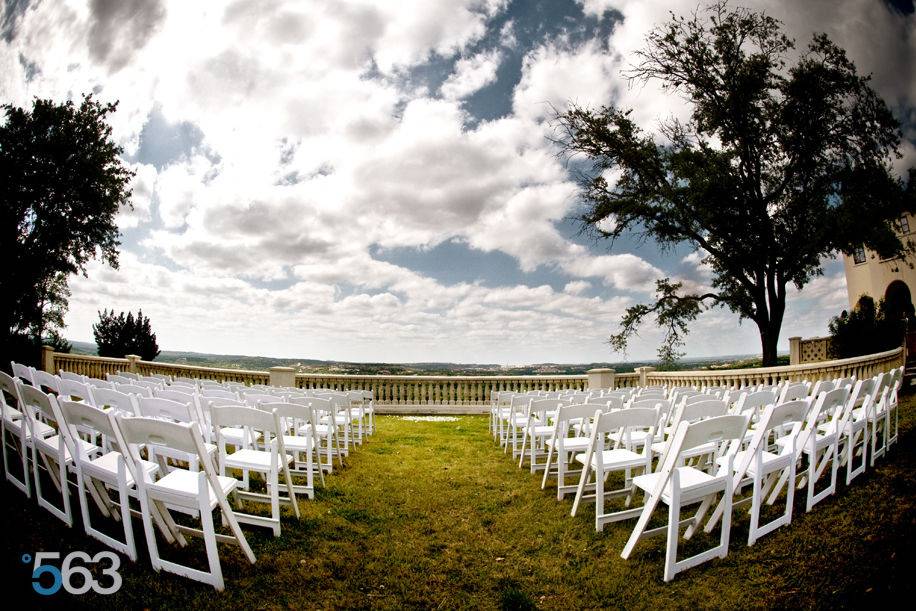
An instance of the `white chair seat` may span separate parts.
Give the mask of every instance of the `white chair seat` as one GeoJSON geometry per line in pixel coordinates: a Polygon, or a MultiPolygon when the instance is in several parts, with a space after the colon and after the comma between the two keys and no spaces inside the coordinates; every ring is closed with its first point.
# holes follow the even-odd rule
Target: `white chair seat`
{"type": "MultiPolygon", "coordinates": [[[[588,448],[591,439],[587,437],[568,437],[563,439],[563,447],[565,451],[582,451],[588,448]]],[[[549,446],[556,447],[560,444],[555,445],[555,441],[553,439],[549,439],[545,442],[549,446]]]]}
{"type": "MultiPolygon", "coordinates": [[[[768,473],[776,469],[784,468],[792,458],[792,454],[791,450],[788,446],[784,445],[778,454],[764,450],[761,454],[762,463],[764,467],[764,473],[768,473]]],[[[735,453],[734,461],[734,465],[742,464],[745,459],[746,450],[741,450],[735,453]]],[[[756,473],[756,461],[752,458],[747,469],[747,474],[752,478],[756,473]]],[[[721,466],[727,465],[728,459],[726,456],[716,458],[716,463],[721,466]]]]}
{"type": "MultiPolygon", "coordinates": [[[[225,440],[231,445],[235,445],[237,446],[244,445],[245,441],[245,430],[240,427],[222,427],[219,432],[225,440]]],[[[257,432],[255,439],[248,441],[256,441],[261,438],[261,434],[257,432]]]]}
{"type": "Polygon", "coordinates": [[[6,423],[12,423],[21,419],[22,417],[22,413],[14,408],[7,406],[4,410],[3,418],[6,423]]]}
{"type": "MultiPolygon", "coordinates": [[[[835,442],[836,437],[836,433],[825,434],[819,431],[820,432],[815,433],[815,443],[816,449],[820,449],[835,442]]],[[[786,437],[776,438],[776,443],[780,448],[781,450],[790,443],[790,439],[786,437]]],[[[807,454],[810,453],[810,443],[806,443],[802,450],[807,454]]]]}
{"type": "Polygon", "coordinates": [[[552,434],[554,427],[547,425],[537,425],[530,428],[530,434],[534,436],[544,436],[552,434]]]}
{"type": "MultiPolygon", "coordinates": [[[[26,434],[26,438],[31,439],[33,431],[37,432],[40,438],[47,438],[50,436],[56,436],[57,432],[55,428],[43,422],[33,420],[32,427],[27,427],[26,434]]],[[[21,424],[21,420],[7,424],[12,426],[17,433],[21,424]]]]}
{"type": "MultiPolygon", "coordinates": [[[[602,468],[606,470],[616,470],[630,466],[644,466],[646,463],[646,457],[626,449],[618,448],[619,449],[605,450],[600,453],[602,468]]],[[[597,469],[599,456],[593,453],[590,465],[592,469],[597,469]]],[[[575,456],[575,460],[584,465],[585,463],[586,454],[582,453],[575,456]]]]}
{"type": "MultiPolygon", "coordinates": [[[[269,470],[271,465],[271,452],[258,450],[246,449],[242,449],[226,456],[225,463],[227,467],[242,469],[261,470],[269,470]]],[[[287,464],[293,463],[293,457],[286,455],[287,464]]]]}
{"type": "MultiPolygon", "coordinates": [[[[155,496],[179,497],[196,502],[198,495],[198,473],[187,471],[183,469],[175,469],[162,478],[151,484],[147,484],[147,488],[155,496]]],[[[232,477],[216,476],[224,495],[227,495],[236,488],[239,481],[232,477]]],[[[216,507],[218,501],[212,486],[208,481],[209,502],[211,510],[216,507]]]]}
{"type": "MultiPolygon", "coordinates": [[[[718,446],[714,441],[709,443],[700,445],[682,453],[682,456],[686,458],[692,458],[713,452],[717,450],[718,446]]],[[[658,441],[660,442],[653,443],[651,447],[652,451],[660,455],[664,454],[667,448],[667,441],[658,441]]]]}
{"type": "Polygon", "coordinates": [[[286,449],[297,452],[311,450],[314,445],[310,437],[300,435],[296,436],[292,435],[283,435],[283,442],[286,449]]]}
{"type": "MultiPolygon", "coordinates": [[[[324,424],[319,424],[314,427],[316,433],[320,436],[325,436],[329,434],[329,429],[328,425],[324,424]]],[[[298,432],[303,435],[307,435],[312,429],[312,425],[306,424],[298,429],[298,432]]]]}
{"type": "MultiPolygon", "coordinates": [[[[676,468],[679,476],[681,499],[682,503],[708,495],[724,486],[724,477],[715,477],[692,467],[686,466],[676,468]]],[[[634,477],[632,483],[637,487],[650,494],[654,492],[661,474],[657,472],[634,477]]],[[[669,504],[671,499],[672,481],[669,480],[662,493],[662,500],[669,504]]]]}
{"type": "MultiPolygon", "coordinates": [[[[36,443],[43,447],[43,451],[49,454],[54,454],[58,451],[60,440],[60,435],[54,435],[54,436],[42,439],[36,443]]],[[[99,447],[91,443],[85,441],[81,439],[77,439],[78,446],[78,450],[83,456],[87,457],[97,452],[99,447]]],[[[69,464],[72,459],[69,448],[65,443],[64,448],[64,461],[69,464]]]]}
{"type": "MultiPolygon", "coordinates": [[[[97,458],[90,460],[87,469],[91,474],[104,476],[108,478],[112,481],[116,478],[118,471],[118,460],[121,456],[120,452],[115,451],[111,451],[97,458]]],[[[146,473],[151,475],[157,471],[159,467],[156,463],[144,460],[133,461],[146,473]]],[[[132,486],[134,482],[129,470],[125,470],[127,486],[132,486]]]]}

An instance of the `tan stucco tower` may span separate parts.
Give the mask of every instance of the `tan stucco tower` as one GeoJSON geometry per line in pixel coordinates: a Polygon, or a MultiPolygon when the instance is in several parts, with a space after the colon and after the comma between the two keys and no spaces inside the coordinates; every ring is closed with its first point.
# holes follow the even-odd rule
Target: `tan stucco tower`
{"type": "MultiPolygon", "coordinates": [[[[870,295],[876,301],[893,296],[912,302],[912,296],[916,294],[916,260],[904,260],[900,259],[880,260],[877,253],[860,246],[852,256],[844,255],[844,262],[848,297],[850,309],[854,308],[860,296],[864,294],[870,295]]],[[[916,220],[912,215],[906,214],[901,219],[901,236],[904,241],[908,239],[916,241],[916,220]]]]}

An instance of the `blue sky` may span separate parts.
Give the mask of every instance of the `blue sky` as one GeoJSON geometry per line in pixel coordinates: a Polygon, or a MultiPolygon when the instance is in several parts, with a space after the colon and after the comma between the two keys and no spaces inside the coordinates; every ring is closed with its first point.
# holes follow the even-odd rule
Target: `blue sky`
{"type": "MultiPolygon", "coordinates": [[[[697,3],[650,0],[429,0],[260,3],[250,0],[223,3],[6,0],[0,26],[0,99],[24,106],[35,96],[64,100],[89,92],[121,104],[112,122],[126,162],[136,170],[132,211],[121,213],[122,253],[118,271],[94,262],[85,277],[73,277],[67,337],[89,341],[97,309],[144,309],[165,349],[355,360],[530,363],[620,360],[605,344],[626,306],[648,300],[655,278],[671,276],[701,287],[710,278],[698,254],[685,247],[668,251],[624,237],[611,247],[579,235],[577,187],[551,141],[551,110],[575,103],[632,107],[636,121],[653,134],[659,119],[686,116],[685,103],[654,86],[632,87],[619,73],[630,65],[648,30],[675,12],[693,11],[697,3]]],[[[751,0],[742,4],[777,16],[802,47],[816,28],[841,44],[907,126],[908,142],[897,168],[916,165],[913,145],[916,33],[912,2],[751,0]]],[[[824,274],[791,298],[782,336],[824,334],[828,318],[847,305],[841,262],[826,260],[824,274]]],[[[752,353],[760,348],[755,328],[718,309],[698,319],[686,347],[691,356],[752,353]]],[[[629,358],[653,357],[660,335],[648,325],[631,347],[629,358]]]]}

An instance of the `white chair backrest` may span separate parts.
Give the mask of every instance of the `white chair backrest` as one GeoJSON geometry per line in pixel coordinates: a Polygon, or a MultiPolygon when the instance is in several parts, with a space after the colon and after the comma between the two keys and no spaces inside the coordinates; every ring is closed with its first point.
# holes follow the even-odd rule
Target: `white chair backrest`
{"type": "Polygon", "coordinates": [[[41,420],[46,422],[55,424],[58,429],[62,423],[57,410],[56,401],[55,397],[42,391],[35,387],[26,385],[20,383],[19,388],[19,397],[21,398],[23,407],[22,412],[33,420],[40,416],[41,420]]]}
{"type": "Polygon", "coordinates": [[[86,383],[88,379],[87,376],[71,372],[65,371],[62,368],[58,373],[59,378],[62,380],[69,380],[86,383]]]}
{"type": "Polygon", "coordinates": [[[778,399],[778,403],[783,403],[803,399],[808,397],[809,389],[808,385],[804,383],[797,383],[795,384],[788,384],[783,387],[778,399]]]}
{"type": "Polygon", "coordinates": [[[827,392],[834,389],[838,387],[835,382],[830,380],[818,380],[813,386],[809,396],[815,400],[822,392],[827,392]]]}
{"type": "Polygon", "coordinates": [[[8,414],[7,409],[11,407],[21,411],[21,400],[19,394],[19,389],[17,385],[17,379],[10,376],[4,372],[0,371],[0,406],[3,410],[2,417],[7,418],[8,414]],[[7,395],[11,398],[8,400],[6,396],[7,395]]]}
{"type": "Polygon", "coordinates": [[[155,418],[187,423],[196,423],[197,419],[191,402],[179,402],[157,397],[158,398],[138,397],[137,402],[139,410],[143,417],[151,418],[155,418]]]}
{"type": "MultiPolygon", "coordinates": [[[[196,454],[200,462],[208,473],[215,471],[208,453],[203,446],[204,441],[196,423],[190,422],[173,422],[159,418],[145,417],[131,417],[117,416],[116,421],[126,444],[131,447],[131,453],[135,460],[140,460],[138,446],[167,448],[190,454],[196,454]]],[[[216,481],[215,491],[221,491],[220,485],[216,481]]]]}
{"type": "Polygon", "coordinates": [[[116,390],[98,387],[94,387],[92,391],[94,403],[97,407],[102,408],[108,407],[118,413],[130,416],[140,415],[135,400],[129,395],[116,390]]]}
{"type": "Polygon", "coordinates": [[[31,385],[34,385],[33,374],[34,368],[18,363],[11,361],[13,376],[22,380],[31,385]]]}
{"type": "Polygon", "coordinates": [[[52,391],[56,394],[60,394],[60,378],[47,372],[39,370],[33,370],[32,377],[33,384],[36,388],[45,389],[48,391],[52,391]]]}
{"type": "Polygon", "coordinates": [[[59,383],[59,395],[60,399],[67,398],[70,400],[81,400],[91,405],[95,405],[91,387],[81,381],[77,381],[70,379],[61,379],[59,383]]]}
{"type": "Polygon", "coordinates": [[[770,390],[750,392],[743,392],[734,407],[733,413],[747,415],[754,421],[768,405],[773,405],[777,403],[776,394],[770,390]]]}
{"type": "Polygon", "coordinates": [[[108,373],[105,378],[110,382],[124,384],[131,384],[133,380],[118,374],[114,374],[108,373]]]}
{"type": "Polygon", "coordinates": [[[811,436],[816,434],[818,424],[828,423],[832,431],[838,431],[839,424],[844,415],[846,405],[850,392],[848,388],[842,387],[821,394],[815,401],[809,412],[802,435],[799,440],[799,446],[807,444],[811,436]]]}
{"type": "Polygon", "coordinates": [[[150,388],[133,384],[127,384],[115,382],[115,389],[121,392],[141,397],[145,397],[148,398],[153,396],[152,391],[150,388]]]}
{"type": "Polygon", "coordinates": [[[229,390],[218,389],[214,388],[203,388],[201,391],[201,396],[209,398],[217,398],[237,400],[238,398],[238,394],[229,390]]]}
{"type": "Polygon", "coordinates": [[[282,401],[282,399],[271,394],[261,393],[253,393],[247,392],[243,394],[245,403],[252,407],[256,407],[259,402],[266,402],[270,403],[275,402],[282,401]]]}
{"type": "Polygon", "coordinates": [[[159,389],[153,391],[153,396],[172,400],[184,403],[189,402],[193,402],[195,399],[194,395],[192,394],[169,388],[170,389],[159,389]]]}
{"type": "Polygon", "coordinates": [[[114,383],[109,381],[103,380],[102,379],[89,377],[86,382],[91,386],[95,388],[101,388],[114,389],[114,383]]]}

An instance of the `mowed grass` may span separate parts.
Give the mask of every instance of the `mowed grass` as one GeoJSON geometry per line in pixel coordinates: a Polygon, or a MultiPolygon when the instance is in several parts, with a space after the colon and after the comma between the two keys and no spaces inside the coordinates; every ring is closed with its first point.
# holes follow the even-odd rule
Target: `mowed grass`
{"type": "MultiPolygon", "coordinates": [[[[774,532],[750,548],[746,546],[748,517],[744,510],[736,510],[729,556],[679,574],[672,583],[663,583],[664,537],[643,541],[628,562],[619,557],[634,521],[608,525],[603,533],[593,531],[593,507],[587,504],[576,518],[569,517],[571,498],[557,502],[554,489],[540,490],[540,477],[519,468],[491,442],[486,417],[468,416],[453,422],[413,422],[394,417],[378,417],[378,433],[351,454],[344,469],[331,475],[315,501],[301,500],[302,520],[297,522],[287,508],[281,538],[273,539],[264,528],[244,527],[258,560],[250,566],[235,546],[219,546],[227,588],[224,592],[167,573],[155,574],[150,566],[139,521],[135,522],[141,557],[138,563],[122,560],[123,585],[118,594],[40,597],[32,592],[29,568],[19,560],[24,553],[84,550],[92,555],[107,548],[84,535],[80,524],[70,530],[7,483],[0,484],[4,581],[7,593],[35,604],[124,608],[610,608],[858,607],[912,594],[916,519],[916,402],[909,398],[901,404],[901,439],[888,458],[807,514],[797,505],[792,525],[774,532]]],[[[194,540],[189,550],[167,549],[167,557],[184,560],[196,557],[203,569],[203,543],[194,540]]],[[[711,538],[705,536],[682,547],[688,553],[710,544],[711,538]]]]}

